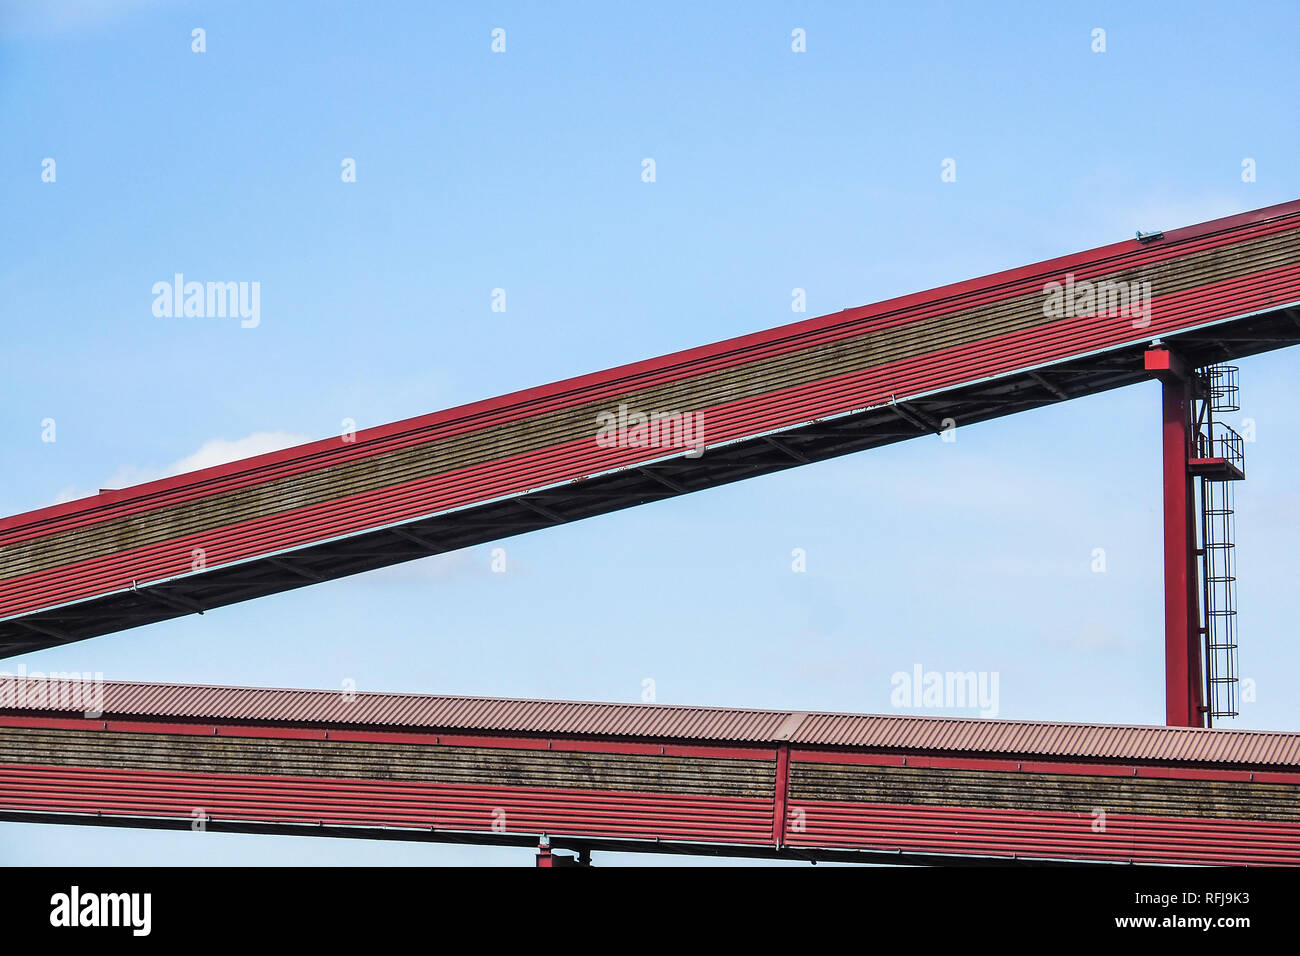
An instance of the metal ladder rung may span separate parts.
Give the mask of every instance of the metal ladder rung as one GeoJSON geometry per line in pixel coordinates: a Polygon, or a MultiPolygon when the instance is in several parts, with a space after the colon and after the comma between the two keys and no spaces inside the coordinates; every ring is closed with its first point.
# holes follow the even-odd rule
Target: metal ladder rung
{"type": "MultiPolygon", "coordinates": [[[[1202,475],[1200,479],[1200,564],[1205,662],[1206,708],[1211,718],[1237,716],[1237,666],[1235,524],[1232,483],[1217,476],[1202,475]]],[[[1244,471],[1244,442],[1234,430],[1214,420],[1214,412],[1236,412],[1241,408],[1237,366],[1215,365],[1199,371],[1201,413],[1195,417],[1197,431],[1193,446],[1200,454],[1228,459],[1244,471]]]]}

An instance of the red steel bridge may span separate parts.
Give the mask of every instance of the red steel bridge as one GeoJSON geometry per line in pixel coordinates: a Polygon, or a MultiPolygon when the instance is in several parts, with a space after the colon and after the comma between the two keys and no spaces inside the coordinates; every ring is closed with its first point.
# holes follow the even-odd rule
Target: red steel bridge
{"type": "Polygon", "coordinates": [[[548,845],[541,862],[572,862],[598,850],[890,863],[1086,862],[1300,865],[1300,733],[815,713],[636,704],[611,704],[125,683],[92,686],[26,679],[0,686],[0,820],[525,846],[548,845]]]}
{"type": "MultiPolygon", "coordinates": [[[[1242,439],[1215,417],[1236,408],[1235,359],[1300,342],[1300,201],[1108,246],[278,452],[0,519],[0,657],[34,651],[622,509],[1156,378],[1163,382],[1159,437],[1163,451],[1166,724],[1199,729],[1235,711],[1235,613],[1231,529],[1233,483],[1245,476],[1242,439]]],[[[1199,749],[1237,738],[1202,729],[1177,767],[1219,766],[1199,749]]],[[[1225,773],[1271,773],[1243,758],[1225,773]]],[[[1024,762],[1010,746],[980,759],[1024,762]]],[[[1066,749],[1051,754],[1067,762],[1092,758],[1066,749]]],[[[745,737],[744,746],[774,743],[745,737]]]]}

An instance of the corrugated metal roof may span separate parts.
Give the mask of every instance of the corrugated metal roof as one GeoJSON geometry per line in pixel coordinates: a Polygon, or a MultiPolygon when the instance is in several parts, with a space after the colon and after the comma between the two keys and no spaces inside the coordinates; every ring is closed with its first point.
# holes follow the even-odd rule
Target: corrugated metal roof
{"type": "Polygon", "coordinates": [[[64,681],[7,678],[0,682],[0,710],[32,712],[78,712],[89,708],[117,718],[172,718],[391,727],[446,732],[465,731],[661,739],[763,744],[785,741],[803,745],[907,751],[1219,763],[1270,766],[1300,766],[1300,732],[1178,728],[895,715],[859,715],[672,705],[579,702],[368,692],[347,695],[341,690],[255,688],[136,682],[102,682],[102,698],[93,697],[90,685],[64,681]]]}
{"type": "Polygon", "coordinates": [[[874,716],[815,714],[802,723],[792,740],[797,743],[854,747],[981,753],[1008,753],[1030,755],[1262,764],[1300,765],[1300,733],[1264,731],[967,719],[879,715],[874,716]]]}
{"type": "Polygon", "coordinates": [[[102,701],[87,709],[79,704],[86,700],[86,686],[75,683],[28,679],[0,681],[0,709],[58,711],[92,709],[111,716],[171,717],[222,720],[367,725],[422,729],[673,738],[700,740],[772,741],[789,713],[776,711],[615,703],[595,703],[367,692],[348,695],[342,690],[252,688],[136,682],[102,682],[102,701]],[[59,704],[70,699],[79,703],[71,708],[59,704]]]}

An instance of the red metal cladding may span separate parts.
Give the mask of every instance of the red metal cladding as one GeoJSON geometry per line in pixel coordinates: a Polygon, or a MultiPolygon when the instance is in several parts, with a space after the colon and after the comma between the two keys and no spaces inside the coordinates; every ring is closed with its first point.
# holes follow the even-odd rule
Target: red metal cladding
{"type": "Polygon", "coordinates": [[[907,767],[914,769],[975,770],[1014,773],[1084,775],[1090,777],[1121,777],[1133,779],[1192,780],[1216,782],[1300,784],[1300,772],[1263,770],[1256,768],[1216,769],[1197,764],[1174,765],[1127,762],[1083,762],[1068,759],[1036,760],[1016,756],[994,755],[967,757],[913,753],[797,749],[791,751],[790,758],[802,764],[833,764],[845,766],[907,767]]]}
{"type": "Polygon", "coordinates": [[[773,803],[766,799],[694,795],[400,783],[386,781],[184,773],[0,764],[0,809],[142,817],[243,820],[273,823],[298,823],[564,835],[708,843],[760,844],[772,842],[773,803]]]}
{"type": "MultiPolygon", "coordinates": [[[[15,577],[5,580],[0,599],[0,618],[194,573],[192,552],[201,548],[209,569],[498,498],[580,479],[663,455],[640,448],[603,448],[585,439],[317,504],[15,577]]],[[[701,410],[709,419],[709,443],[722,443],[842,413],[1062,359],[1136,338],[1128,320],[1092,316],[984,341],[701,410]]],[[[1156,317],[1141,337],[1154,336],[1222,315],[1220,296],[1245,312],[1281,301],[1266,287],[1251,289],[1234,279],[1219,294],[1209,288],[1157,300],[1156,317]]],[[[1280,298],[1300,299],[1300,268],[1287,269],[1287,293],[1280,298]]]]}
{"type": "Polygon", "coordinates": [[[407,694],[360,694],[350,702],[339,692],[120,683],[101,684],[96,717],[76,716],[71,701],[85,708],[86,698],[58,681],[0,681],[0,739],[10,762],[0,763],[0,812],[111,816],[140,827],[162,818],[571,836],[693,846],[752,846],[1162,863],[1300,864],[1300,823],[1289,822],[1289,801],[1300,781],[1300,734],[680,707],[444,697],[407,694]],[[454,768],[455,782],[381,779],[375,754],[409,754],[406,767],[454,768]],[[1168,814],[1106,812],[1105,801],[1133,781],[1162,800],[1128,805],[1168,807],[1168,814]],[[902,771],[922,790],[894,790],[898,802],[883,805],[852,798],[864,784],[877,788],[902,771]],[[945,770],[966,784],[967,807],[930,804],[945,790],[945,770]],[[997,803],[1009,790],[1020,792],[1021,810],[979,806],[981,792],[997,803]],[[1021,774],[1055,775],[1069,786],[1017,787],[1021,774]],[[528,786],[501,769],[522,760],[534,767],[528,786]],[[703,758],[709,771],[683,782],[681,762],[703,758]],[[32,763],[32,746],[47,747],[63,733],[68,744],[32,763]],[[207,771],[184,771],[186,753],[213,763],[207,771]],[[1214,820],[1189,815],[1206,811],[1207,787],[1226,797],[1212,802],[1214,820]],[[1060,794],[1068,792],[1074,811],[1060,811],[1060,794]],[[824,774],[825,764],[841,764],[848,773],[824,774]],[[136,762],[134,769],[118,768],[118,754],[136,762]],[[216,749],[195,738],[228,740],[216,749]],[[1039,796],[1055,809],[1032,809],[1039,796]]]}
{"type": "Polygon", "coordinates": [[[1109,814],[1099,807],[1096,812],[1076,813],[848,803],[833,801],[800,801],[791,804],[785,842],[791,847],[850,848],[903,852],[1172,864],[1275,865],[1300,865],[1300,824],[1213,820],[1181,817],[1109,814]]]}
{"type": "MultiPolygon", "coordinates": [[[[1041,292],[1045,281],[1070,272],[1080,279],[1160,264],[1238,243],[1293,233],[1300,224],[1300,201],[1169,233],[1157,244],[1124,243],[638,363],[358,433],[355,442],[324,441],[0,520],[0,569],[6,546],[248,487],[597,401],[613,400],[635,389],[687,381],[700,375],[1041,292]]],[[[0,617],[14,616],[194,573],[192,551],[202,548],[208,570],[542,488],[554,487],[663,456],[662,450],[602,447],[585,438],[499,459],[145,545],[6,578],[0,591],[0,617]]],[[[739,440],[892,401],[958,387],[968,383],[1300,301],[1300,265],[1283,264],[1155,296],[1150,324],[1138,330],[1130,320],[1100,314],[1057,320],[853,372],[696,409],[707,416],[709,445],[739,440]]]]}
{"type": "Polygon", "coordinates": [[[919,321],[938,315],[1041,290],[1044,282],[1072,272],[1081,282],[1118,268],[1140,268],[1294,228],[1300,200],[1167,232],[1162,242],[1144,245],[1127,241],[707,345],[358,432],[353,443],[327,439],[126,489],[116,490],[0,520],[0,544],[137,511],[204,496],[472,430],[645,387],[853,336],[919,321]],[[38,523],[46,525],[34,533],[29,526],[38,523]]]}
{"type": "Polygon", "coordinates": [[[770,800],[679,795],[396,783],[383,781],[155,772],[0,764],[0,810],[110,816],[146,820],[161,818],[279,823],[431,829],[462,832],[532,833],[700,844],[760,845],[961,855],[1160,863],[1300,865],[1300,824],[1103,813],[1104,809],[1077,813],[795,800],[782,809],[770,800]],[[784,836],[778,840],[772,826],[784,820],[784,836]]]}

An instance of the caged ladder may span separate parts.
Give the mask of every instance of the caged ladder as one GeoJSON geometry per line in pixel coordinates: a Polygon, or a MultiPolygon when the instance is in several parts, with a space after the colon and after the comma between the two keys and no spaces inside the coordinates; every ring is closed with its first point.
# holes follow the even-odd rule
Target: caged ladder
{"type": "Polygon", "coordinates": [[[1199,479],[1199,527],[1196,553],[1199,559],[1201,610],[1199,626],[1204,657],[1205,696],[1204,703],[1208,726],[1213,726],[1214,718],[1235,717],[1239,712],[1238,692],[1235,524],[1234,484],[1244,478],[1244,439],[1234,429],[1215,419],[1215,414],[1240,411],[1238,367],[1217,364],[1197,370],[1191,470],[1199,479]]]}

